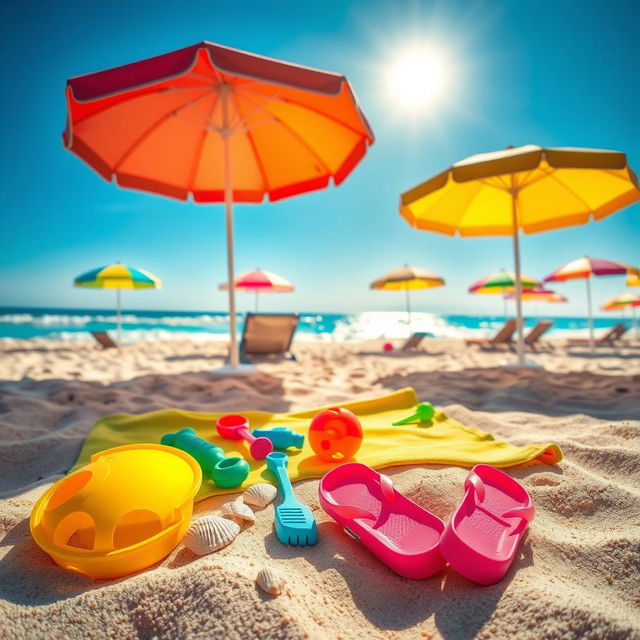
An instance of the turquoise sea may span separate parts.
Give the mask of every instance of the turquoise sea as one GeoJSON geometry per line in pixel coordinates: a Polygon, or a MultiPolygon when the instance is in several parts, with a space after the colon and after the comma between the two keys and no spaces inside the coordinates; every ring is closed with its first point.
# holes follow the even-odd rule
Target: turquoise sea
{"type": "MultiPolygon", "coordinates": [[[[71,340],[86,339],[88,331],[113,331],[115,327],[115,311],[110,310],[56,308],[28,308],[0,307],[0,339],[13,338],[40,338],[56,340],[71,340]]],[[[322,313],[301,313],[296,339],[331,342],[358,341],[369,339],[390,339],[407,337],[410,332],[405,312],[377,311],[348,314],[322,313]]],[[[229,331],[229,319],[227,312],[193,312],[128,310],[122,314],[123,340],[158,339],[227,340],[229,331]]],[[[505,322],[502,316],[441,315],[415,311],[412,315],[411,330],[416,331],[427,331],[435,337],[457,337],[490,335],[505,322]]],[[[580,317],[560,317],[541,315],[527,317],[525,326],[533,326],[538,319],[554,320],[551,336],[587,335],[587,319],[580,317]]],[[[618,317],[608,316],[594,319],[595,328],[604,328],[624,319],[618,317]]],[[[244,320],[240,314],[240,327],[244,320]]]]}

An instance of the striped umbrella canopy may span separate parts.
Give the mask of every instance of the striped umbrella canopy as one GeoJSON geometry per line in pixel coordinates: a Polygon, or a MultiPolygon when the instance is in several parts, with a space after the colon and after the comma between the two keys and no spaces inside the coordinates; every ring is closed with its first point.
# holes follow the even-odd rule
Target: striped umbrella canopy
{"type": "MultiPolygon", "coordinates": [[[[541,301],[551,303],[566,303],[568,299],[554,291],[546,289],[538,288],[536,289],[524,289],[521,294],[521,300],[524,302],[532,301],[537,302],[541,301]]],[[[505,295],[505,299],[516,299],[516,292],[510,292],[505,295]]]]}
{"type": "MultiPolygon", "coordinates": [[[[592,220],[600,220],[639,200],[640,194],[637,177],[628,165],[626,155],[616,151],[582,148],[545,148],[535,145],[525,146],[471,156],[462,160],[401,195],[400,213],[412,227],[422,230],[460,236],[510,236],[513,241],[516,288],[520,289],[520,261],[519,232],[535,233],[587,223],[592,220]]],[[[518,326],[516,349],[518,365],[525,365],[521,299],[516,299],[518,326]]]]}
{"type": "MultiPolygon", "coordinates": [[[[237,277],[234,281],[234,289],[243,291],[255,293],[255,311],[258,311],[258,295],[261,293],[273,293],[294,292],[294,286],[287,280],[283,277],[272,272],[256,268],[255,270],[248,272],[237,277]]],[[[219,285],[219,290],[228,290],[228,283],[224,282],[219,285]]]]}
{"type": "Polygon", "coordinates": [[[273,201],[341,184],[356,167],[375,138],[346,76],[273,59],[206,41],[165,54],[67,80],[67,124],[63,136],[64,145],[108,181],[114,181],[120,186],[188,201],[225,204],[230,337],[229,366],[218,372],[240,373],[252,368],[240,365],[235,304],[233,241],[233,204],[273,201]]]}
{"type": "Polygon", "coordinates": [[[594,350],[594,339],[590,281],[593,276],[625,275],[623,274],[640,275],[640,270],[627,264],[610,260],[602,259],[596,259],[586,256],[572,261],[557,269],[544,278],[544,282],[549,282],[553,281],[560,282],[576,279],[585,279],[587,291],[588,320],[590,336],[590,346],[592,353],[594,350]]]}
{"type": "Polygon", "coordinates": [[[162,284],[160,279],[145,270],[129,267],[120,263],[95,268],[82,274],[74,279],[74,286],[86,288],[95,288],[116,289],[117,333],[119,343],[121,338],[121,289],[147,289],[160,288],[162,284]]]}
{"type": "Polygon", "coordinates": [[[381,290],[389,290],[393,291],[404,290],[406,295],[406,302],[408,321],[409,327],[411,324],[410,290],[425,289],[432,288],[445,285],[445,280],[440,276],[425,269],[404,265],[403,267],[393,270],[382,276],[370,284],[370,289],[381,290]]]}
{"type": "Polygon", "coordinates": [[[640,296],[627,292],[626,292],[608,299],[600,308],[605,311],[612,311],[621,310],[627,308],[631,308],[633,317],[634,331],[636,339],[640,339],[640,333],[638,327],[636,313],[636,307],[640,307],[640,296]]]}
{"type": "MultiPolygon", "coordinates": [[[[502,269],[488,275],[472,284],[468,290],[469,293],[478,294],[503,294],[504,317],[506,322],[507,312],[506,296],[504,294],[515,290],[515,273],[502,269]]],[[[521,274],[521,284],[523,288],[532,289],[538,286],[538,282],[529,276],[521,274]]]]}

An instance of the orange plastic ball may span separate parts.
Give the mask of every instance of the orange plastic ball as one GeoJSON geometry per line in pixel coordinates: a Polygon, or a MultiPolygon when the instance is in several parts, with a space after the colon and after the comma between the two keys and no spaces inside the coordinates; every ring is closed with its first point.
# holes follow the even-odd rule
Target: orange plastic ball
{"type": "Polygon", "coordinates": [[[352,458],[361,446],[363,435],[361,424],[356,416],[349,410],[342,408],[331,408],[318,413],[311,422],[308,435],[309,442],[315,454],[323,460],[330,462],[346,461],[352,458]]]}

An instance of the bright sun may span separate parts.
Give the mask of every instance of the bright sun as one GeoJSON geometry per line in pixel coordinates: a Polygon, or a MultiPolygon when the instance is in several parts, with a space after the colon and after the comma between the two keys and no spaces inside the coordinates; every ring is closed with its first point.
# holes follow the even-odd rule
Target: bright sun
{"type": "Polygon", "coordinates": [[[387,88],[391,93],[391,97],[403,110],[417,112],[423,111],[431,107],[441,99],[445,94],[450,82],[450,70],[444,55],[437,50],[424,46],[415,46],[402,52],[392,61],[388,71],[387,80],[387,88]]]}

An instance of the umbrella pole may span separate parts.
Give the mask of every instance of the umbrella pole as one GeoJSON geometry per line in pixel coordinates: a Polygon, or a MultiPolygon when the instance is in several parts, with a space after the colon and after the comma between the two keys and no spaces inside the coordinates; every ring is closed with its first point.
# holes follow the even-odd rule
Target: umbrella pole
{"type": "Polygon", "coordinates": [[[587,295],[588,315],[589,338],[590,352],[594,355],[594,333],[592,311],[591,291],[590,282],[590,278],[588,275],[586,278],[587,295]]]}
{"type": "Polygon", "coordinates": [[[223,126],[221,133],[223,141],[224,165],[224,183],[226,228],[228,283],[228,292],[230,327],[230,343],[229,362],[231,369],[237,369],[239,364],[239,357],[237,339],[236,313],[234,279],[233,236],[233,223],[232,200],[233,202],[231,167],[231,158],[229,138],[232,132],[228,124],[228,104],[230,87],[222,85],[219,90],[222,101],[223,126]]]}
{"type": "Polygon", "coordinates": [[[406,301],[407,312],[408,318],[408,325],[410,334],[411,336],[411,311],[410,300],[409,289],[408,285],[405,285],[406,301]]]}
{"type": "Polygon", "coordinates": [[[503,309],[504,321],[506,324],[507,320],[507,306],[506,291],[504,287],[502,291],[503,305],[503,309]]]}
{"type": "Polygon", "coordinates": [[[116,307],[117,329],[117,342],[120,347],[121,341],[121,289],[117,287],[116,292],[116,307]]]}
{"type": "Polygon", "coordinates": [[[633,317],[634,332],[636,340],[640,339],[640,333],[638,327],[635,306],[632,306],[631,309],[633,317]]]}
{"type": "Polygon", "coordinates": [[[257,314],[258,310],[258,292],[256,289],[255,296],[255,311],[257,314]]]}
{"type": "Polygon", "coordinates": [[[517,328],[517,340],[516,349],[518,365],[524,365],[524,350],[523,329],[522,304],[521,295],[522,291],[521,282],[520,257],[516,206],[517,190],[512,190],[512,211],[514,256],[515,276],[517,328]]]}

